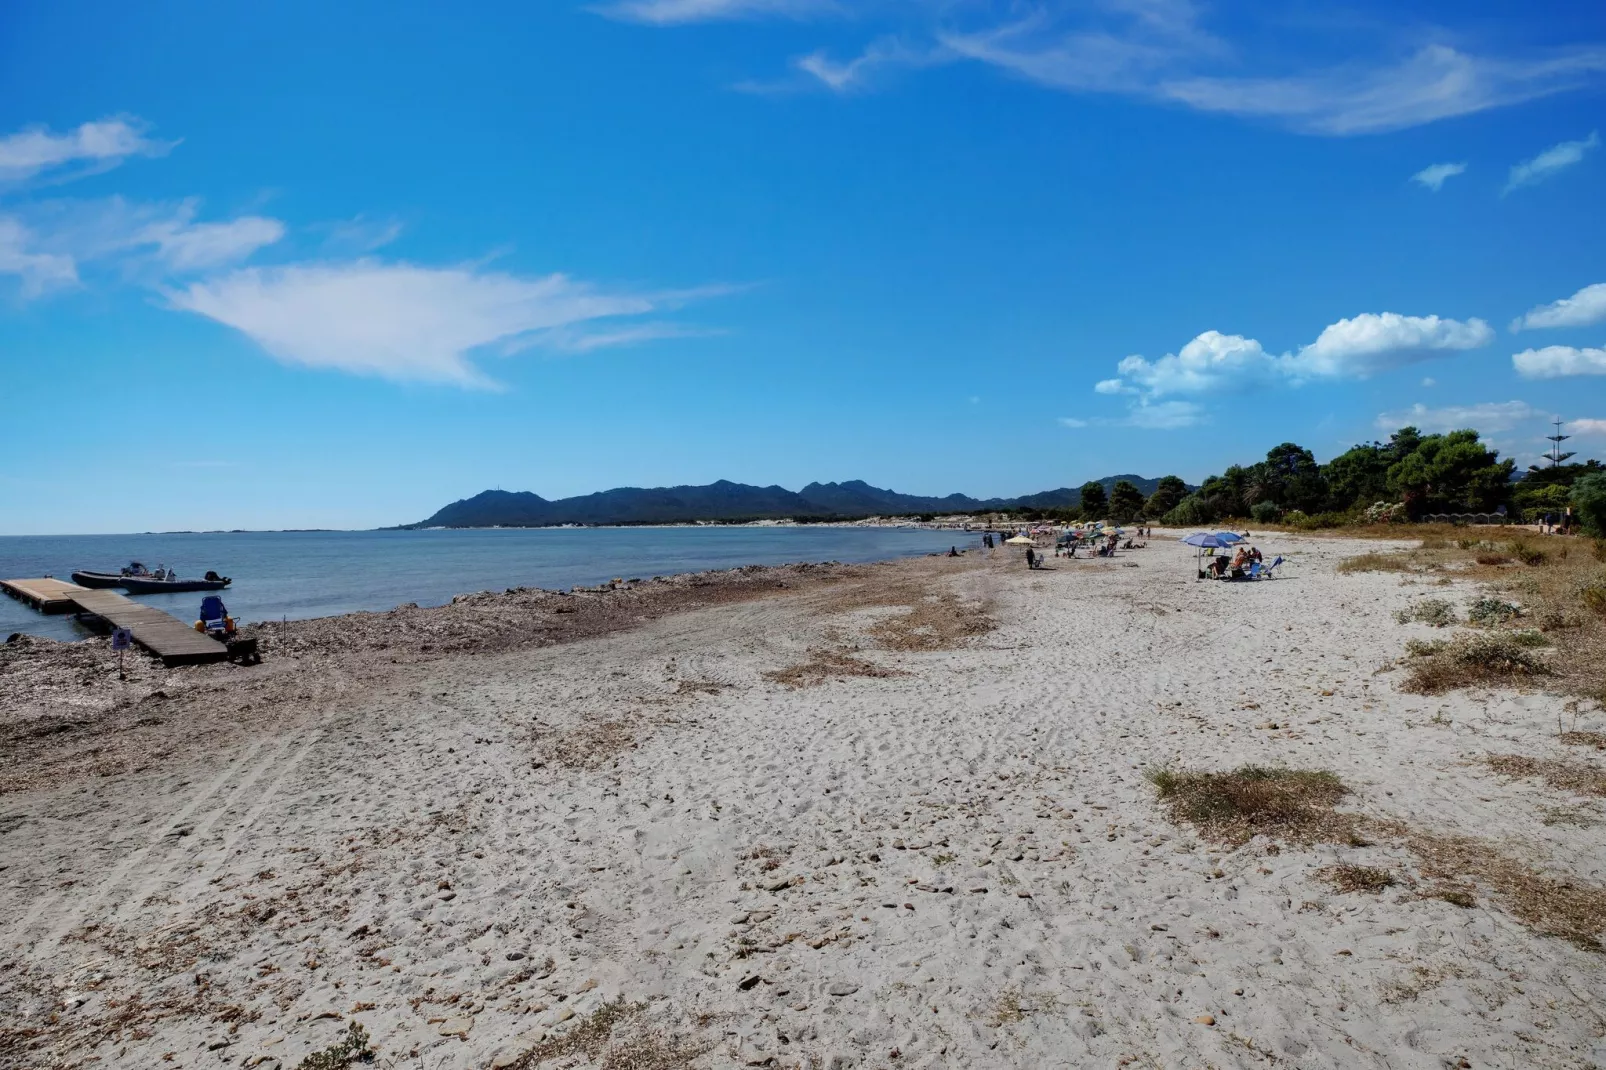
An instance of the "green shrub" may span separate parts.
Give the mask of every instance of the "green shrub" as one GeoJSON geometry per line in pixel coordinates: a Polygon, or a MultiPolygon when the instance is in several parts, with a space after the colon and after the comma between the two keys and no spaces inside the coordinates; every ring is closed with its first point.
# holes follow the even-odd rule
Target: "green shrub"
{"type": "Polygon", "coordinates": [[[1570,497],[1573,509],[1585,531],[1596,538],[1606,538],[1606,473],[1593,473],[1579,477],[1573,484],[1570,497]]]}
{"type": "Polygon", "coordinates": [[[1397,620],[1401,623],[1421,622],[1436,627],[1445,627],[1457,623],[1457,616],[1451,603],[1441,599],[1427,599],[1414,606],[1398,611],[1395,615],[1397,620]]]}
{"type": "Polygon", "coordinates": [[[1483,627],[1494,627],[1504,623],[1519,615],[1521,609],[1514,604],[1503,601],[1497,598],[1486,596],[1475,601],[1468,609],[1468,622],[1483,627]]]}
{"type": "Polygon", "coordinates": [[[1262,524],[1274,523],[1279,517],[1282,512],[1275,502],[1267,500],[1256,503],[1250,510],[1252,519],[1262,524]]]}

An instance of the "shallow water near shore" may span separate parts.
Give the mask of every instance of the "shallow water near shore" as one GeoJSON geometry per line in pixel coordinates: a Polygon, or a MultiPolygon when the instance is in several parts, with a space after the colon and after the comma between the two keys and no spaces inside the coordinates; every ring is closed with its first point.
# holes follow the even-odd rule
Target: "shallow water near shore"
{"type": "MultiPolygon", "coordinates": [[[[460,593],[524,586],[560,589],[608,581],[759,564],[826,561],[863,562],[918,555],[977,544],[979,535],[914,528],[802,527],[720,527],[136,534],[124,535],[0,537],[0,578],[68,577],[74,569],[115,570],[130,560],[173,567],[181,577],[198,576],[211,569],[234,579],[223,596],[232,614],[240,620],[301,619],[362,611],[384,611],[405,603],[441,605],[460,593]]],[[[80,638],[87,633],[68,616],[43,616],[11,598],[0,597],[0,637],[16,631],[59,639],[80,638]]],[[[197,612],[202,593],[142,596],[139,600],[187,620],[197,612]]]]}

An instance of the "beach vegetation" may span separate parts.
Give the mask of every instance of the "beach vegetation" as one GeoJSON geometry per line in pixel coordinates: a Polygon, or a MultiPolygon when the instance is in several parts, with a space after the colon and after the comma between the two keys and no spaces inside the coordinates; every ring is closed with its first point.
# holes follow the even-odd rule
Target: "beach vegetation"
{"type": "Polygon", "coordinates": [[[372,1062],[374,1054],[367,1031],[360,1023],[354,1021],[348,1024],[347,1030],[337,1042],[320,1051],[309,1054],[297,1066],[297,1070],[342,1070],[354,1064],[372,1062]]]}
{"type": "Polygon", "coordinates": [[[1551,789],[1598,797],[1606,797],[1606,772],[1587,762],[1564,759],[1541,759],[1518,755],[1486,755],[1485,762],[1497,774],[1514,779],[1540,779],[1551,789]]]}
{"type": "Polygon", "coordinates": [[[1331,883],[1336,891],[1343,894],[1362,892],[1376,894],[1398,883],[1394,874],[1386,869],[1342,862],[1316,871],[1315,876],[1331,883]]]}
{"type": "Polygon", "coordinates": [[[1304,845],[1320,842],[1349,843],[1355,839],[1356,815],[1338,813],[1334,808],[1350,791],[1333,772],[1247,765],[1231,772],[1178,771],[1167,768],[1153,769],[1146,774],[1172,820],[1194,826],[1205,838],[1239,845],[1260,834],[1304,845]]]}
{"type": "Polygon", "coordinates": [[[1438,694],[1465,687],[1494,687],[1553,675],[1552,669],[1530,646],[1508,632],[1462,633],[1449,640],[1412,641],[1407,644],[1408,674],[1401,690],[1424,694],[1438,694]]]}
{"type": "Polygon", "coordinates": [[[1458,620],[1454,606],[1446,600],[1430,598],[1395,613],[1396,619],[1402,624],[1416,622],[1428,624],[1435,627],[1443,627],[1454,625],[1458,620]]]}
{"type": "Polygon", "coordinates": [[[1521,613],[1520,608],[1516,605],[1491,596],[1484,596],[1473,602],[1468,610],[1468,621],[1478,626],[1488,628],[1497,627],[1517,617],[1521,613]]]}
{"type": "Polygon", "coordinates": [[[1569,499],[1575,514],[1587,534],[1597,539],[1606,539],[1606,472],[1596,471],[1579,476],[1571,485],[1569,499]]]}
{"type": "Polygon", "coordinates": [[[1416,570],[1417,564],[1411,555],[1400,553],[1385,553],[1370,552],[1348,558],[1338,564],[1337,569],[1338,573],[1379,572],[1410,572],[1416,570]]]}
{"type": "Polygon", "coordinates": [[[530,1070],[554,1060],[568,1060],[567,1065],[583,1061],[602,1070],[684,1070],[710,1051],[714,1045],[650,1027],[642,1021],[647,1005],[641,1002],[627,1002],[621,997],[604,1003],[591,1013],[577,1019],[566,1031],[547,1038],[522,1053],[508,1065],[511,1070],[530,1070]]]}

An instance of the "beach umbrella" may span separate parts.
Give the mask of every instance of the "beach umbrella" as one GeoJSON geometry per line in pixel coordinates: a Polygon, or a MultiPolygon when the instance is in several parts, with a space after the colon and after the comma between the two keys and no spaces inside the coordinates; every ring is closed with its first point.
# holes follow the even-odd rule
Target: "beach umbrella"
{"type": "Polygon", "coordinates": [[[1013,545],[1024,545],[1029,546],[1034,544],[1032,539],[1023,535],[1019,535],[1005,540],[1006,544],[1013,545]]]}
{"type": "Polygon", "coordinates": [[[1196,548],[1196,579],[1199,571],[1199,555],[1197,551],[1206,548],[1221,548],[1229,545],[1221,535],[1200,532],[1189,536],[1181,540],[1183,544],[1192,546],[1196,548]]]}
{"type": "Polygon", "coordinates": [[[1221,541],[1220,545],[1229,546],[1244,541],[1243,537],[1231,532],[1219,532],[1214,536],[1221,541]]]}

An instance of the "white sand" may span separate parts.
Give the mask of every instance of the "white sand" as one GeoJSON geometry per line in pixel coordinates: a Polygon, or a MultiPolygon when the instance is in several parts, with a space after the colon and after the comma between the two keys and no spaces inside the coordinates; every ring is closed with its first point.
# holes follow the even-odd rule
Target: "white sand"
{"type": "MultiPolygon", "coordinates": [[[[176,725],[170,752],[143,771],[0,797],[0,1066],[292,1067],[356,1019],[372,1033],[383,1066],[460,1068],[497,1066],[615,997],[649,1004],[639,1024],[708,1048],[693,1065],[1235,1067],[1606,1067],[1606,957],[1535,933],[1485,895],[1469,910],[1395,886],[1379,896],[1336,893],[1311,872],[1338,859],[1415,872],[1401,847],[1218,850],[1165,819],[1141,771],[1157,764],[1221,770],[1247,762],[1330,769],[1356,790],[1351,808],[1489,840],[1549,873],[1606,884],[1602,828],[1543,823],[1544,807],[1601,808],[1530,781],[1504,781],[1476,761],[1487,752],[1557,757],[1557,697],[1506,692],[1427,698],[1397,692],[1398,673],[1375,674],[1426,626],[1396,624],[1392,612],[1425,594],[1466,598],[1472,589],[1402,586],[1398,574],[1336,575],[1335,561],[1378,544],[1275,536],[1257,542],[1292,557],[1275,582],[1194,582],[1189,549],[1161,541],[1113,561],[1055,561],[1039,574],[1005,562],[923,561],[965,598],[990,600],[1000,628],[955,649],[903,654],[864,643],[859,656],[904,674],[789,689],[761,675],[801,661],[810,646],[853,639],[890,609],[829,613],[827,595],[792,596],[665,617],[637,630],[550,649],[398,667],[377,685],[309,673],[303,698],[190,751],[176,725]],[[585,753],[602,755],[595,769],[563,763],[585,753]]],[[[1578,728],[1606,727],[1588,708],[1578,728]]]]}

